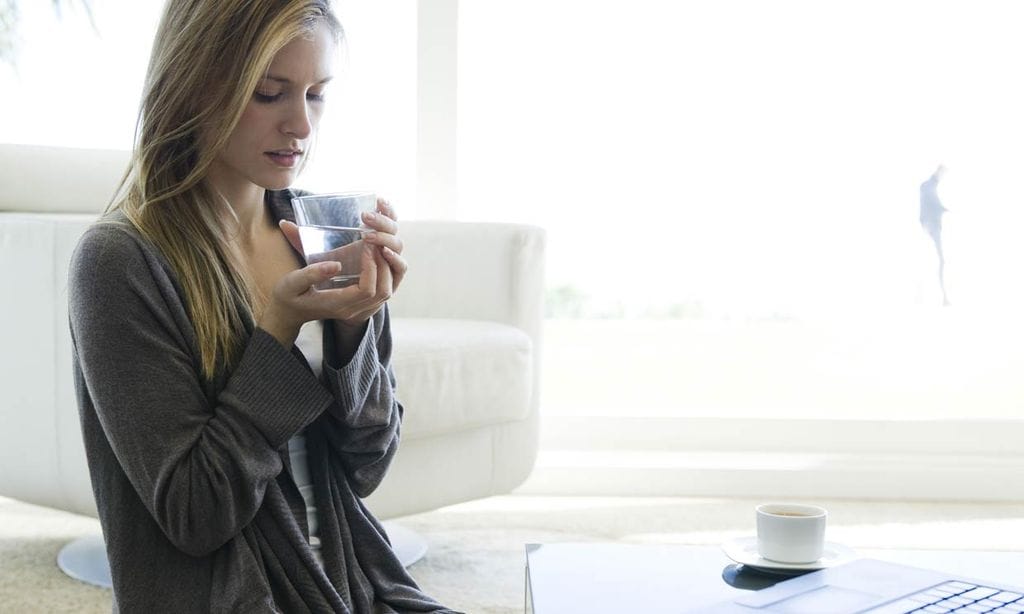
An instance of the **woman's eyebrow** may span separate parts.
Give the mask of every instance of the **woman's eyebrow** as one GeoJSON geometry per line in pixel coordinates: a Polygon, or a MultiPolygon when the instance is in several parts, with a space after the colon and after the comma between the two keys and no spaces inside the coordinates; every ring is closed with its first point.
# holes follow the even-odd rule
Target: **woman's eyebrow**
{"type": "MultiPolygon", "coordinates": [[[[284,77],[272,75],[267,75],[263,78],[266,80],[287,84],[291,84],[293,82],[291,79],[284,77]]],[[[332,80],[334,76],[329,76],[320,80],[315,83],[316,85],[320,85],[328,82],[332,80]]]]}

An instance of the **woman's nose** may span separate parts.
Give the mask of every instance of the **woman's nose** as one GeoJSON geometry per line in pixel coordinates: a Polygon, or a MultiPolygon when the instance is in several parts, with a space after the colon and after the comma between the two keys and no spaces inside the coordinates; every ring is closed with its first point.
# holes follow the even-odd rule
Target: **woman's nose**
{"type": "Polygon", "coordinates": [[[300,139],[305,139],[309,137],[313,128],[312,120],[308,103],[304,99],[290,106],[288,116],[286,117],[282,126],[282,130],[285,134],[300,139]]]}

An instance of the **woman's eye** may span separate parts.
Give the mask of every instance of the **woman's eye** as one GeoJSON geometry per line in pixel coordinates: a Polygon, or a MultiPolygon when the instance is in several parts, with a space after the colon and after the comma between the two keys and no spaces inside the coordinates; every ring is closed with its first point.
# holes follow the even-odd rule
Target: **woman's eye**
{"type": "Polygon", "coordinates": [[[268,94],[257,91],[253,95],[255,100],[262,103],[270,103],[275,101],[279,99],[282,94],[268,94]]]}
{"type": "Polygon", "coordinates": [[[320,102],[324,101],[326,95],[322,92],[315,93],[313,92],[307,92],[307,99],[311,101],[320,102]]]}

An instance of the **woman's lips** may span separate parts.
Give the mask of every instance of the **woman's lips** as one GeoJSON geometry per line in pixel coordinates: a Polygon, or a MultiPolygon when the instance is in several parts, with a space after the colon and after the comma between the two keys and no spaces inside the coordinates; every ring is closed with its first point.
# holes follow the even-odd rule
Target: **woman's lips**
{"type": "Polygon", "coordinates": [[[275,165],[286,168],[295,168],[302,153],[296,152],[265,152],[265,154],[275,165]]]}

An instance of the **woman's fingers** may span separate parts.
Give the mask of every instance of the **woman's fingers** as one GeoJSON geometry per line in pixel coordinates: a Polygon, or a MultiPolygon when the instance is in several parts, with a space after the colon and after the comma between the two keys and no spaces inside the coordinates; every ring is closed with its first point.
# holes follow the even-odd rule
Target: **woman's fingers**
{"type": "Polygon", "coordinates": [[[361,219],[364,225],[376,231],[392,234],[396,234],[398,230],[398,225],[396,221],[388,216],[378,212],[372,212],[366,211],[361,214],[361,219]]]}
{"type": "Polygon", "coordinates": [[[372,300],[376,293],[377,287],[377,280],[379,272],[377,269],[374,253],[376,248],[364,244],[363,251],[361,255],[361,273],[358,284],[364,302],[368,302],[372,300]]]}
{"type": "MultiPolygon", "coordinates": [[[[379,250],[367,245],[363,253],[361,274],[357,285],[338,290],[333,290],[321,293],[324,298],[332,302],[332,306],[330,318],[340,320],[349,325],[360,324],[371,317],[380,307],[386,299],[381,298],[380,293],[380,268],[373,253],[379,250]]],[[[390,275],[385,283],[390,284],[390,275]]]]}
{"type": "Polygon", "coordinates": [[[397,216],[395,210],[389,202],[381,198],[377,198],[377,211],[382,214],[386,216],[392,220],[397,222],[397,216]]]}
{"type": "Polygon", "coordinates": [[[299,254],[303,254],[303,251],[298,226],[292,222],[287,220],[281,220],[279,223],[279,228],[289,242],[293,249],[299,254]]]}
{"type": "MultiPolygon", "coordinates": [[[[383,304],[389,300],[405,276],[408,266],[399,252],[388,246],[402,247],[395,235],[377,234],[377,241],[366,241],[359,245],[361,273],[357,284],[343,288],[319,290],[315,287],[344,271],[342,264],[333,260],[312,264],[284,275],[275,287],[273,317],[295,324],[315,319],[338,319],[350,325],[361,324],[378,312],[383,304]]],[[[290,223],[282,223],[281,228],[290,242],[297,237],[297,227],[290,223]]]]}
{"type": "Polygon", "coordinates": [[[277,286],[284,295],[282,299],[289,300],[304,294],[313,286],[325,281],[338,274],[341,270],[341,264],[335,261],[327,261],[313,264],[289,273],[284,276],[277,286]]]}
{"type": "Polygon", "coordinates": [[[363,239],[367,242],[382,247],[388,248],[397,253],[401,253],[404,248],[404,244],[400,238],[393,234],[378,232],[370,232],[363,235],[363,239]]]}
{"type": "Polygon", "coordinates": [[[383,256],[381,248],[376,248],[372,250],[373,252],[374,260],[377,271],[377,285],[376,298],[382,303],[390,299],[393,291],[393,273],[388,263],[383,256]]]}
{"type": "Polygon", "coordinates": [[[271,300],[259,316],[257,324],[288,348],[293,343],[299,329],[304,322],[324,317],[316,315],[319,296],[314,287],[338,274],[342,268],[339,262],[328,261],[313,264],[288,273],[281,277],[273,289],[271,300]]]}
{"type": "Polygon", "coordinates": [[[387,263],[390,269],[392,277],[392,293],[399,287],[408,269],[408,265],[405,259],[398,253],[386,247],[382,247],[381,252],[384,259],[387,263]]]}
{"type": "Polygon", "coordinates": [[[350,325],[358,324],[373,316],[392,295],[394,287],[394,281],[391,267],[379,248],[368,246],[364,254],[363,267],[358,286],[345,290],[355,290],[359,298],[349,301],[346,306],[338,311],[334,317],[341,320],[350,325]]]}
{"type": "Polygon", "coordinates": [[[398,231],[397,216],[394,209],[387,200],[377,198],[377,212],[365,212],[362,219],[366,225],[375,231],[364,234],[364,240],[382,248],[386,248],[397,254],[401,254],[404,248],[404,243],[397,235],[398,231]]]}

